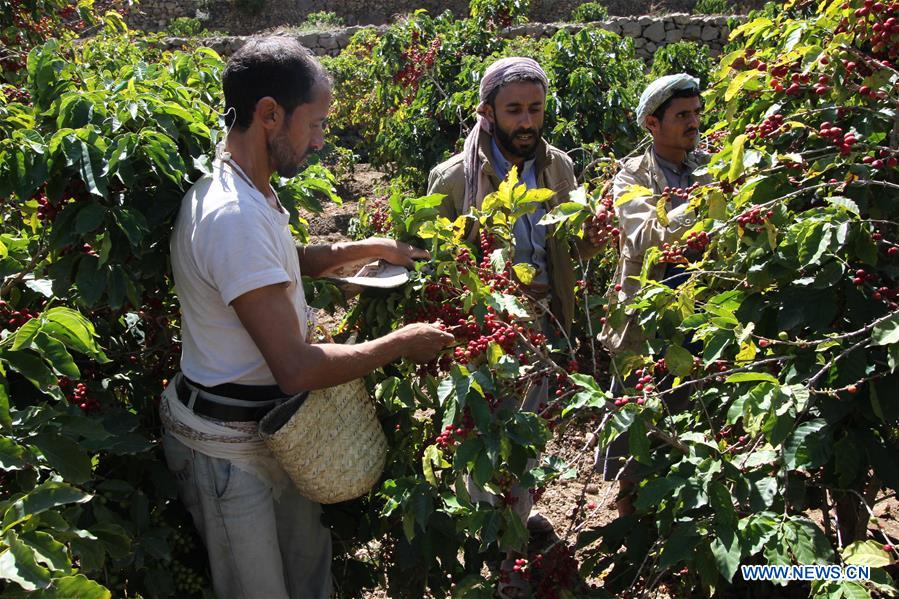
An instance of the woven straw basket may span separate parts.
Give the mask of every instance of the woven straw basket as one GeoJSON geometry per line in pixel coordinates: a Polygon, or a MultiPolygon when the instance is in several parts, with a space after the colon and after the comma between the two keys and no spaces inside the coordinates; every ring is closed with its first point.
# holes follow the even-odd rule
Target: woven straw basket
{"type": "Polygon", "coordinates": [[[310,392],[305,401],[295,398],[275,408],[260,421],[259,430],[264,441],[292,480],[302,495],[318,503],[329,504],[353,499],[367,493],[379,479],[386,461],[387,441],[376,415],[375,408],[360,378],[338,386],[310,392]]]}

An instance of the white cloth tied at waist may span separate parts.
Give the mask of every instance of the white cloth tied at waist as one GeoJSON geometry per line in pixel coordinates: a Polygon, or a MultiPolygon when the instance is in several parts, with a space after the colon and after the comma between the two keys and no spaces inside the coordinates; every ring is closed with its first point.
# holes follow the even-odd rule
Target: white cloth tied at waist
{"type": "Polygon", "coordinates": [[[286,473],[269,450],[258,433],[258,422],[244,422],[237,424],[233,428],[197,415],[178,399],[176,388],[182,374],[178,373],[164,390],[160,403],[160,415],[163,423],[169,433],[186,446],[196,451],[215,458],[227,459],[237,468],[254,476],[271,486],[273,494],[276,498],[291,481],[286,473]]]}

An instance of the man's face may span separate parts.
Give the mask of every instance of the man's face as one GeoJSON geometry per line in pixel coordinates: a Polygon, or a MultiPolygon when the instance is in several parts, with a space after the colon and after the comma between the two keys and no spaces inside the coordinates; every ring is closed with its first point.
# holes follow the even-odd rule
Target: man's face
{"type": "Polygon", "coordinates": [[[498,92],[492,105],[487,105],[485,116],[493,126],[494,137],[500,149],[512,157],[529,158],[533,156],[543,132],[545,105],[545,92],[543,86],[539,83],[527,81],[519,81],[505,84],[498,92]]]}
{"type": "Polygon", "coordinates": [[[665,112],[661,121],[651,114],[646,119],[646,125],[653,137],[654,144],[659,147],[690,151],[696,147],[699,139],[699,128],[701,124],[702,103],[699,97],[690,98],[674,98],[665,112]]]}
{"type": "Polygon", "coordinates": [[[283,119],[280,129],[267,141],[270,162],[274,170],[281,177],[292,178],[300,172],[303,164],[311,151],[320,149],[324,144],[324,129],[331,101],[331,91],[328,85],[320,83],[314,87],[311,102],[298,105],[289,116],[283,119]]]}

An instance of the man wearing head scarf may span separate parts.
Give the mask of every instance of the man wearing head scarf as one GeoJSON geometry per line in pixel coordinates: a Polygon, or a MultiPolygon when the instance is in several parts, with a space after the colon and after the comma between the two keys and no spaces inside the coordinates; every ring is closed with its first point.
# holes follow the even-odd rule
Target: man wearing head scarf
{"type": "MultiPolygon", "coordinates": [[[[636,115],[638,124],[647,130],[653,139],[651,145],[642,155],[623,160],[613,183],[613,196],[616,201],[634,186],[649,188],[656,198],[667,189],[686,188],[696,183],[705,184],[711,180],[709,175],[693,175],[694,171],[708,163],[709,155],[697,150],[702,106],[698,79],[685,73],[662,77],[652,82],[642,93],[636,115]]],[[[653,197],[639,198],[616,207],[621,231],[619,262],[612,282],[613,288],[610,304],[620,304],[632,298],[640,289],[640,282],[631,277],[640,276],[645,254],[650,248],[678,241],[695,223],[695,214],[684,200],[671,193],[666,208],[669,223],[665,226],[659,220],[656,201],[653,197]]],[[[633,460],[622,473],[621,469],[629,454],[628,435],[622,435],[610,444],[604,456],[597,455],[597,467],[602,469],[606,480],[619,480],[621,491],[618,502],[619,514],[625,515],[633,512],[631,492],[637,480],[633,460]]],[[[612,355],[628,351],[639,351],[645,339],[636,322],[629,318],[623,325],[617,327],[607,322],[599,336],[612,355]]],[[[683,267],[662,263],[655,266],[650,274],[652,279],[677,286],[683,267]]],[[[613,380],[612,393],[620,396],[624,387],[619,380],[613,380]]]]}
{"type": "MultiPolygon", "coordinates": [[[[428,193],[446,195],[440,210],[441,215],[453,220],[481,204],[486,196],[497,190],[513,166],[517,168],[519,180],[529,188],[553,189],[555,195],[533,213],[522,217],[514,225],[515,263],[528,263],[535,267],[536,275],[526,290],[534,298],[548,300],[550,310],[566,332],[574,318],[575,298],[575,276],[572,251],[587,259],[598,251],[592,241],[597,232],[593,220],[589,221],[585,241],[572,248],[568,241],[552,235],[552,228],[537,223],[556,204],[566,201],[576,184],[572,161],[565,153],[543,140],[544,115],[548,78],[538,63],[530,58],[512,57],[497,61],[486,70],[480,84],[480,103],[477,109],[477,123],[465,140],[463,151],[437,166],[430,172],[428,193]]],[[[516,497],[515,510],[527,523],[531,533],[552,533],[552,524],[537,512],[529,516],[534,501],[527,489],[517,488],[512,493],[516,497]]],[[[537,389],[531,388],[521,408],[533,412],[547,397],[546,385],[537,389]]],[[[476,223],[471,222],[467,231],[468,240],[474,242],[478,237],[476,223]]],[[[472,488],[472,498],[493,501],[491,496],[472,488]]],[[[552,329],[556,323],[550,318],[546,324],[552,329]]]]}

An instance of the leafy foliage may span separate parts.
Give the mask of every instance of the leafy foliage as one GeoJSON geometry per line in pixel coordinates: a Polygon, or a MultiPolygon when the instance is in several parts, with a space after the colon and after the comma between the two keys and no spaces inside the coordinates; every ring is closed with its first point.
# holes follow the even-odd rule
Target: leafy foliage
{"type": "Polygon", "coordinates": [[[682,41],[661,46],[654,52],[650,77],[654,79],[666,75],[680,73],[687,73],[696,77],[700,80],[700,89],[706,89],[709,82],[709,75],[713,65],[707,46],[688,41],[682,41]]]}
{"type": "Polygon", "coordinates": [[[624,155],[632,148],[637,133],[629,116],[643,82],[643,64],[635,56],[632,41],[598,28],[587,28],[575,34],[562,30],[549,39],[535,40],[524,38],[508,40],[498,36],[490,18],[485,22],[483,13],[475,12],[475,18],[457,21],[448,12],[436,18],[420,13],[392,26],[380,39],[367,32],[358,34],[341,56],[326,62],[336,80],[333,130],[376,164],[391,168],[408,180],[408,187],[421,193],[429,170],[454,152],[461,137],[472,124],[478,100],[478,80],[489,64],[504,56],[523,55],[537,59],[549,76],[550,86],[545,127],[549,140],[562,147],[584,149],[573,157],[582,168],[596,157],[613,151],[624,155]]]}
{"type": "Polygon", "coordinates": [[[603,21],[607,19],[609,15],[607,7],[603,4],[599,2],[585,2],[576,7],[571,14],[571,20],[574,22],[580,22],[584,23],[589,22],[603,21]]]}
{"type": "Polygon", "coordinates": [[[715,15],[718,14],[730,14],[733,12],[733,8],[728,0],[697,0],[693,10],[695,14],[715,15]]]}

